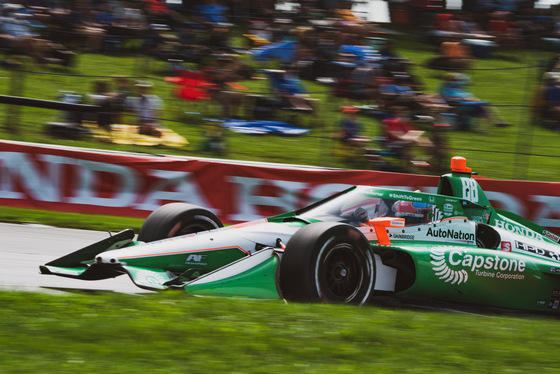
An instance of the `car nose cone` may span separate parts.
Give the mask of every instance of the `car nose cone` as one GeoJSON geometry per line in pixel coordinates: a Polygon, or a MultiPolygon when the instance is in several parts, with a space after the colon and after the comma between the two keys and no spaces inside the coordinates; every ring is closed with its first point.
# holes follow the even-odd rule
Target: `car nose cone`
{"type": "Polygon", "coordinates": [[[96,257],[96,261],[97,263],[110,264],[116,264],[120,263],[118,259],[112,256],[105,256],[101,255],[96,257]]]}

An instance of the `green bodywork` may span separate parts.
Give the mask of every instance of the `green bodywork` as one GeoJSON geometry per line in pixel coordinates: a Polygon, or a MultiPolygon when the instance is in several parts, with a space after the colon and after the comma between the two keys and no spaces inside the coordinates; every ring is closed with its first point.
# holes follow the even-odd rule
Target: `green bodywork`
{"type": "Polygon", "coordinates": [[[266,299],[280,299],[277,283],[277,275],[279,260],[278,256],[272,255],[267,260],[252,268],[240,273],[214,282],[201,284],[188,284],[183,287],[188,294],[203,296],[216,296],[239,297],[266,299]]]}
{"type": "MultiPolygon", "coordinates": [[[[542,257],[503,251],[496,249],[480,248],[474,245],[424,241],[392,240],[391,246],[379,246],[374,239],[370,243],[375,253],[380,254],[395,252],[405,254],[411,264],[407,271],[405,279],[397,279],[396,295],[411,296],[444,301],[539,311],[556,311],[560,301],[560,262],[542,257]]],[[[469,220],[498,227],[504,221],[513,228],[509,231],[517,231],[529,237],[546,233],[545,229],[516,215],[493,208],[483,191],[469,173],[454,172],[441,177],[436,194],[377,188],[372,188],[372,195],[382,198],[400,198],[410,201],[428,204],[435,207],[430,214],[440,216],[430,218],[436,220],[463,216],[469,220]]],[[[188,292],[193,294],[234,295],[242,294],[249,297],[279,298],[281,293],[270,279],[277,270],[277,262],[272,260],[249,271],[226,280],[193,288],[185,287],[188,292]],[[260,287],[247,287],[256,285],[260,287]]],[[[283,222],[291,217],[298,217],[303,211],[296,211],[269,218],[268,222],[283,222]]]]}
{"type": "Polygon", "coordinates": [[[454,302],[469,303],[519,309],[545,311],[560,299],[560,263],[540,258],[513,253],[468,246],[443,245],[439,243],[423,243],[413,244],[395,241],[392,247],[382,249],[386,251],[391,249],[409,254],[414,263],[415,277],[411,286],[397,294],[454,302]]]}

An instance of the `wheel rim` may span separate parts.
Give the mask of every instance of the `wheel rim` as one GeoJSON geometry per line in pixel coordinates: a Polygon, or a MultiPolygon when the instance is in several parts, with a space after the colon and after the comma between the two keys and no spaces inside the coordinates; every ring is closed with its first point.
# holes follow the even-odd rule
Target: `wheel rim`
{"type": "Polygon", "coordinates": [[[359,250],[355,247],[347,243],[341,243],[326,249],[317,271],[318,282],[320,295],[323,299],[330,300],[338,300],[347,302],[355,299],[362,287],[365,277],[365,267],[364,263],[366,260],[359,256],[359,250]]]}

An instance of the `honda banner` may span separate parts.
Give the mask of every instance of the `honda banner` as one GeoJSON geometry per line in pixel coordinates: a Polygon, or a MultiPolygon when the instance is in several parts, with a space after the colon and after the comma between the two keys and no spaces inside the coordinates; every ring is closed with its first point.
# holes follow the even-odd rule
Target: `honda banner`
{"type": "MultiPolygon", "coordinates": [[[[167,202],[182,201],[206,207],[218,215],[225,224],[252,220],[296,209],[356,184],[389,187],[435,193],[439,177],[361,170],[331,170],[311,167],[229,161],[171,156],[146,155],[5,141],[0,141],[0,205],[83,213],[138,217],[145,217],[153,210],[167,202]]],[[[478,179],[479,183],[495,207],[515,213],[560,234],[560,183],[513,181],[478,179]]]]}

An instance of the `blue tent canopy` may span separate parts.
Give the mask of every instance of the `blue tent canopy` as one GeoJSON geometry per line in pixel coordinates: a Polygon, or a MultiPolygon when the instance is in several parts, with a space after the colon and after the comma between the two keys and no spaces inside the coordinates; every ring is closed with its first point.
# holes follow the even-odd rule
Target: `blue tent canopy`
{"type": "Polygon", "coordinates": [[[252,50],[251,52],[255,59],[262,61],[272,59],[277,59],[285,63],[289,63],[294,61],[297,52],[296,47],[297,47],[296,43],[290,42],[281,42],[277,43],[272,43],[265,46],[259,47],[252,50]]]}
{"type": "Polygon", "coordinates": [[[309,133],[310,130],[294,126],[285,122],[265,120],[256,120],[248,121],[232,119],[228,119],[223,122],[223,127],[235,132],[239,133],[257,135],[271,134],[288,135],[303,135],[309,133]]]}
{"type": "Polygon", "coordinates": [[[341,45],[339,49],[339,53],[343,53],[355,55],[355,63],[360,64],[360,65],[364,63],[379,60],[380,56],[373,48],[369,46],[353,45],[341,45]]]}

